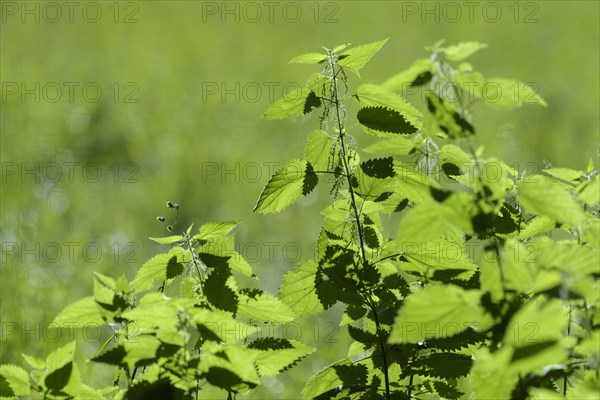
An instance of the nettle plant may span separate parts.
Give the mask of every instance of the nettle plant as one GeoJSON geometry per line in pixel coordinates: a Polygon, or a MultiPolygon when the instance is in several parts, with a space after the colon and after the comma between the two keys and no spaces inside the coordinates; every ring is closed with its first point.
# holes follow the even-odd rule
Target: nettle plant
{"type": "Polygon", "coordinates": [[[265,119],[293,117],[322,109],[319,128],[309,134],[303,158],[290,161],[270,179],[260,197],[254,211],[276,213],[316,188],[320,177],[333,177],[333,203],[322,211],[324,220],[317,244],[317,258],[302,263],[284,277],[278,297],[302,318],[342,302],[347,306],[339,325],[346,327],[353,341],[346,356],[312,376],[302,391],[302,398],[418,399],[435,398],[516,399],[597,397],[599,345],[598,316],[599,230],[599,176],[591,163],[585,172],[553,167],[533,176],[525,176],[499,159],[483,157],[481,149],[475,150],[472,139],[475,132],[469,107],[478,100],[497,108],[513,108],[529,102],[547,105],[531,86],[515,80],[485,77],[462,60],[486,46],[473,41],[442,48],[443,41],[428,49],[431,54],[381,85],[363,84],[350,92],[347,73],[357,74],[386,41],[350,48],[346,45],[296,57],[290,62],[321,65],[322,71],[311,76],[306,87],[290,93],[267,109],[265,119]],[[425,87],[427,110],[425,116],[394,91],[425,87]],[[382,138],[363,150],[381,157],[362,160],[351,132],[360,126],[364,133],[382,138]],[[382,214],[401,214],[400,222],[392,225],[392,238],[384,233],[382,214]],[[349,118],[350,100],[358,105],[355,121],[349,118]]]}
{"type": "MultiPolygon", "coordinates": [[[[239,221],[211,222],[155,241],[171,248],[145,262],[131,282],[124,275],[117,279],[95,273],[92,295],[66,307],[53,322],[61,328],[108,326],[112,334],[90,361],[114,365],[116,372],[112,384],[97,390],[82,382],[74,357],[75,341],[56,350],[43,360],[23,354],[30,371],[15,365],[0,365],[0,397],[60,399],[199,399],[208,385],[223,389],[223,398],[231,399],[258,386],[262,377],[276,376],[316,349],[299,342],[262,334],[261,324],[284,324],[319,313],[341,301],[346,307],[340,322],[353,341],[345,357],[311,376],[299,395],[306,399],[348,398],[357,399],[523,399],[598,398],[600,349],[599,312],[600,179],[592,161],[585,171],[551,167],[529,177],[496,158],[484,157],[482,148],[475,149],[471,105],[480,101],[497,108],[514,108],[526,103],[546,104],[530,85],[510,79],[486,78],[463,60],[486,46],[472,41],[443,48],[443,41],[428,49],[430,55],[380,85],[364,84],[350,91],[348,73],[357,74],[386,41],[353,47],[345,45],[296,57],[290,62],[319,65],[321,71],[310,76],[306,87],[291,92],[266,110],[265,119],[279,119],[320,112],[319,127],[309,134],[302,159],[294,159],[276,172],[263,189],[254,210],[260,213],[278,212],[314,190],[319,181],[329,183],[332,203],[322,211],[324,221],[318,237],[316,257],[302,262],[284,276],[278,296],[257,289],[237,287],[236,273],[255,278],[250,266],[236,250],[231,232],[239,221]],[[379,156],[363,160],[351,133],[359,128],[376,139],[362,151],[379,156]],[[425,94],[425,115],[397,93],[418,88],[425,94]],[[349,119],[350,110],[357,106],[356,120],[349,119]]],[[[179,204],[166,203],[178,216],[179,204]]]]}
{"type": "MultiPolygon", "coordinates": [[[[0,365],[0,396],[32,397],[36,392],[43,399],[189,399],[198,398],[207,384],[226,390],[228,400],[260,384],[260,377],[276,375],[315,349],[296,341],[263,335],[263,323],[285,323],[294,320],[295,314],[276,297],[258,289],[238,288],[232,272],[255,278],[250,266],[235,249],[234,238],[230,233],[240,221],[205,223],[195,232],[191,226],[181,234],[151,239],[161,244],[171,245],[170,251],[155,256],[142,265],[131,282],[123,275],[117,280],[98,273],[94,274],[93,295],[67,306],[53,321],[52,326],[68,328],[85,328],[108,325],[113,333],[90,361],[116,366],[113,385],[97,390],[81,382],[79,370],[74,362],[75,341],[60,348],[43,360],[27,355],[23,356],[32,369],[30,375],[22,368],[12,365],[0,365]]],[[[179,204],[167,202],[167,207],[179,214],[179,204]]],[[[166,229],[173,232],[177,221],[166,229]]],[[[165,222],[166,218],[158,217],[158,221],[165,222]]]]}

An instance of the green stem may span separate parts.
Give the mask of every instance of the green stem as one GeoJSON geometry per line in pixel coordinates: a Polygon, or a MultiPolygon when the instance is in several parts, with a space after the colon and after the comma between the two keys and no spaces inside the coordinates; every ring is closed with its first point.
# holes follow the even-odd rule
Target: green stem
{"type": "MultiPolygon", "coordinates": [[[[566,331],[567,337],[570,336],[570,328],[572,317],[572,304],[569,304],[569,315],[567,329],[567,333],[566,331]]],[[[563,396],[565,396],[566,398],[567,392],[568,380],[566,375],[563,380],[563,396]]]]}
{"type": "Polygon", "coordinates": [[[333,83],[333,103],[335,107],[338,130],[339,130],[340,150],[342,160],[345,174],[347,180],[349,193],[350,193],[351,203],[356,221],[363,264],[366,263],[366,257],[363,234],[361,222],[351,178],[351,171],[348,162],[348,158],[346,146],[344,140],[345,131],[340,112],[341,107],[338,94],[338,86],[334,61],[330,58],[330,64],[332,69],[333,83]]]}
{"type": "Polygon", "coordinates": [[[497,238],[495,236],[494,238],[494,248],[496,255],[496,256],[498,263],[499,274],[500,278],[500,282],[502,289],[502,297],[505,302],[507,300],[506,295],[505,277],[504,276],[503,264],[501,256],[500,248],[500,244],[497,238]]]}
{"type": "Polygon", "coordinates": [[[386,399],[390,400],[390,389],[389,378],[387,357],[387,353],[385,348],[385,344],[379,338],[379,334],[380,330],[381,330],[376,308],[371,299],[369,305],[375,321],[380,350],[382,354],[382,359],[384,376],[385,384],[386,395],[386,399]]]}
{"type": "Polygon", "coordinates": [[[115,376],[113,380],[113,386],[118,386],[120,378],[121,371],[121,367],[119,366],[118,366],[116,371],[115,376]]]}
{"type": "MultiPolygon", "coordinates": [[[[350,167],[349,167],[347,151],[344,139],[345,132],[344,127],[340,113],[340,104],[338,92],[338,88],[337,73],[335,67],[335,63],[333,59],[333,54],[330,54],[329,63],[332,70],[333,88],[333,104],[335,108],[337,125],[339,131],[340,149],[341,156],[347,181],[350,195],[351,203],[356,223],[358,234],[362,261],[363,269],[368,263],[365,248],[365,244],[362,224],[360,218],[360,213],[357,204],[356,198],[352,184],[350,167]]],[[[383,370],[385,383],[386,399],[390,400],[390,388],[387,357],[385,349],[385,344],[378,338],[380,348],[382,355],[383,370]]],[[[378,333],[381,331],[381,328],[377,313],[377,308],[369,298],[369,306],[373,315],[378,333]]]]}
{"type": "Polygon", "coordinates": [[[417,349],[414,354],[411,361],[411,372],[409,380],[408,396],[409,400],[412,396],[412,393],[414,377],[414,373],[412,370],[412,364],[417,360],[418,356],[418,349],[417,349]]]}
{"type": "Polygon", "coordinates": [[[185,243],[188,250],[191,254],[192,265],[193,264],[195,268],[199,278],[202,282],[203,276],[200,267],[197,262],[196,256],[195,254],[195,250],[192,239],[186,236],[185,243]]]}

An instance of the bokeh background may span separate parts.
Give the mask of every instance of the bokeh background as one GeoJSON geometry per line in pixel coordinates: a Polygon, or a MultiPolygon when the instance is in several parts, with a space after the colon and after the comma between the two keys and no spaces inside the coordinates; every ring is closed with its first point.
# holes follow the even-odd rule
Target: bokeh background
{"type": "MultiPolygon", "coordinates": [[[[92,271],[133,278],[139,265],[163,248],[146,238],[168,233],[156,216],[175,217],[165,206],[166,200],[182,204],[176,231],[212,220],[242,219],[236,233],[240,253],[250,260],[259,278],[257,286],[275,293],[282,275],[302,259],[311,258],[321,219],[318,212],[330,200],[326,186],[278,215],[255,215],[251,212],[260,191],[275,168],[291,158],[301,157],[306,134],[318,124],[315,116],[275,122],[259,119],[270,103],[304,82],[315,67],[286,64],[296,55],[347,42],[359,44],[390,38],[380,53],[362,70],[362,80],[351,76],[349,84],[380,83],[425,55],[424,47],[444,38],[450,44],[471,39],[490,44],[472,58],[472,65],[488,76],[510,77],[532,83],[549,104],[547,109],[532,105],[509,111],[493,111],[480,104],[473,107],[478,143],[486,146],[486,154],[498,156],[530,173],[548,164],[583,170],[591,157],[597,164],[600,138],[599,105],[600,2],[586,1],[459,2],[405,1],[207,2],[197,1],[99,2],[2,2],[0,46],[1,96],[1,294],[1,362],[23,365],[22,352],[41,357],[75,337],[83,338],[77,350],[80,361],[90,358],[108,334],[104,331],[56,331],[47,327],[63,306],[92,293],[92,271]]],[[[310,374],[346,355],[347,334],[337,327],[341,310],[335,307],[320,318],[311,319],[285,333],[319,349],[296,368],[275,379],[265,379],[265,386],[252,395],[256,398],[295,398],[310,374]]],[[[96,388],[110,383],[113,371],[100,365],[81,363],[84,375],[96,388]]],[[[412,97],[418,108],[424,108],[418,95],[412,97]]],[[[356,131],[359,146],[368,139],[356,131]]]]}

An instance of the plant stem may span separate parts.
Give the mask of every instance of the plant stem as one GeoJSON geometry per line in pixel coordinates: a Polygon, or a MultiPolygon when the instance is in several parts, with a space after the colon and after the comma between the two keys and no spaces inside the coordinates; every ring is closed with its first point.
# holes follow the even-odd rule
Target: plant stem
{"type": "Polygon", "coordinates": [[[417,349],[414,354],[411,361],[410,365],[411,369],[411,373],[410,375],[409,382],[408,397],[409,399],[412,398],[412,393],[414,377],[414,373],[412,370],[412,366],[417,359],[418,357],[418,349],[417,349]]]}
{"type": "MultiPolygon", "coordinates": [[[[352,183],[350,167],[349,168],[347,151],[344,139],[345,132],[344,127],[340,113],[340,104],[338,90],[337,73],[335,69],[335,63],[333,59],[333,54],[330,54],[329,63],[332,70],[333,88],[332,99],[336,114],[337,126],[339,131],[340,151],[349,190],[351,203],[356,223],[358,233],[362,262],[363,267],[366,267],[368,263],[366,255],[363,229],[352,183]]],[[[385,344],[378,338],[380,348],[382,355],[383,370],[385,383],[386,399],[390,400],[390,389],[387,358],[385,348],[385,344]]],[[[368,302],[375,321],[377,332],[380,333],[381,329],[377,313],[377,309],[369,297],[368,302]]]]}
{"type": "Polygon", "coordinates": [[[347,179],[349,194],[350,192],[351,203],[356,221],[363,265],[367,263],[362,226],[356,200],[351,178],[351,173],[348,162],[348,158],[346,146],[344,140],[344,127],[340,113],[340,105],[338,93],[338,88],[335,67],[332,61],[331,62],[333,81],[333,102],[335,107],[338,130],[339,130],[340,148],[341,156],[344,168],[345,175],[347,179]]]}
{"type": "Polygon", "coordinates": [[[389,399],[390,397],[389,378],[388,369],[387,356],[385,346],[385,344],[381,341],[379,339],[380,324],[378,319],[377,310],[374,304],[370,300],[369,303],[375,321],[380,348],[382,354],[382,358],[384,377],[386,394],[386,398],[389,399]]]}
{"type": "MultiPolygon", "coordinates": [[[[569,316],[568,320],[567,331],[566,333],[567,337],[570,336],[570,329],[572,317],[572,305],[573,304],[569,303],[569,316]]],[[[566,375],[565,374],[563,381],[563,396],[565,396],[566,398],[567,392],[568,380],[566,375]]]]}

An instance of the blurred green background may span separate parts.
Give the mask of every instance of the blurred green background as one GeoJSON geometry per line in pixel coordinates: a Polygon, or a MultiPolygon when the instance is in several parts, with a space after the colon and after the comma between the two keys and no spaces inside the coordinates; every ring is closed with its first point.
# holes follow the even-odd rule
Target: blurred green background
{"type": "MultiPolygon", "coordinates": [[[[253,215],[251,209],[273,170],[289,159],[302,156],[305,135],[318,125],[316,116],[273,122],[259,119],[269,104],[317,72],[312,66],[286,64],[294,56],[343,43],[362,44],[391,37],[380,53],[363,69],[362,80],[351,76],[350,85],[382,82],[426,54],[423,48],[443,38],[449,44],[473,39],[491,45],[471,58],[473,66],[488,76],[501,76],[532,82],[550,107],[525,106],[511,111],[494,111],[477,104],[474,108],[477,142],[486,146],[486,154],[498,156],[530,173],[546,164],[583,169],[591,157],[597,163],[600,138],[599,107],[599,1],[489,2],[415,2],[399,1],[215,2],[185,1],[48,3],[3,1],[0,39],[2,95],[0,114],[1,142],[1,362],[23,365],[22,352],[42,357],[74,336],[84,338],[77,351],[81,360],[90,358],[108,332],[55,331],[47,327],[62,307],[91,293],[92,271],[133,278],[140,264],[164,248],[146,238],[167,233],[155,216],[174,217],[165,206],[165,200],[182,204],[177,230],[215,220],[243,219],[236,232],[240,252],[252,262],[261,287],[275,293],[282,275],[302,259],[311,257],[321,221],[319,211],[330,200],[326,186],[279,215],[253,215]]],[[[286,333],[316,347],[318,351],[278,378],[265,380],[265,386],[252,394],[256,398],[295,398],[309,375],[346,354],[347,334],[330,322],[339,322],[340,309],[336,308],[286,333]]],[[[96,388],[111,382],[112,369],[83,362],[84,374],[96,388]]],[[[366,139],[356,130],[359,145],[366,139]]]]}

